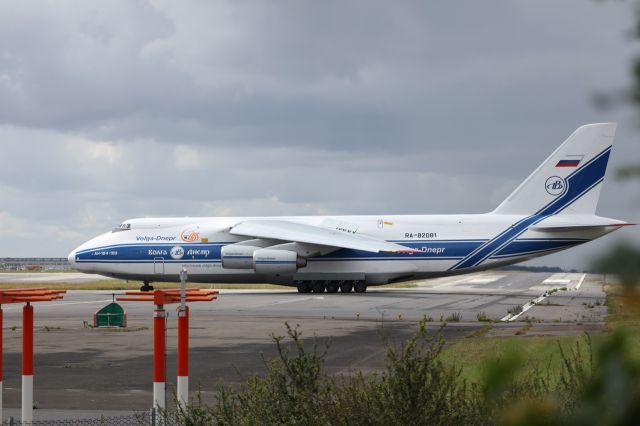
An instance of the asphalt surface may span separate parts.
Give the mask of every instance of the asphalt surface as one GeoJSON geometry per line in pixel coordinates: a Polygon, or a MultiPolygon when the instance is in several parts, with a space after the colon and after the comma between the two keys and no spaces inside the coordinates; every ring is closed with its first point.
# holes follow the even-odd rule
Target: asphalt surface
{"type": "MultiPolygon", "coordinates": [[[[441,321],[459,315],[461,322],[450,322],[443,333],[449,342],[466,336],[486,324],[477,320],[480,313],[497,321],[488,335],[513,336],[527,318],[534,320],[534,325],[526,334],[575,334],[603,329],[606,312],[601,275],[535,273],[503,271],[481,273],[416,282],[416,287],[403,289],[371,288],[364,294],[302,294],[289,290],[221,290],[218,301],[191,304],[190,359],[190,387],[192,391],[201,390],[205,399],[209,398],[220,381],[230,384],[239,383],[242,376],[264,372],[264,360],[276,356],[272,335],[286,335],[285,321],[298,327],[309,346],[315,336],[321,348],[330,344],[326,365],[331,373],[347,373],[355,369],[373,371],[384,367],[384,339],[399,342],[415,332],[417,321],[425,317],[431,320],[429,328],[438,329],[441,321]],[[508,314],[517,305],[527,310],[514,317],[508,314]],[[535,299],[539,301],[528,309],[527,303],[535,299]]],[[[36,418],[43,418],[54,409],[77,413],[88,410],[142,411],[150,407],[152,394],[152,305],[139,302],[124,302],[128,317],[128,329],[94,329],[90,327],[94,311],[112,301],[112,292],[84,291],[69,291],[62,301],[38,303],[35,308],[35,357],[34,398],[39,409],[35,411],[36,418]]],[[[21,306],[4,305],[4,406],[18,408],[20,404],[21,325],[21,306]]],[[[168,396],[175,390],[176,348],[176,320],[175,305],[169,305],[167,360],[168,396]]]]}

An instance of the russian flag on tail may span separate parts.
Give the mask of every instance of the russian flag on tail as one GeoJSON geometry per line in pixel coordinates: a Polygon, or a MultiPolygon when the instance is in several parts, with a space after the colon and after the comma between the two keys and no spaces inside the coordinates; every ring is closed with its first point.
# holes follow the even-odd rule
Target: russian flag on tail
{"type": "Polygon", "coordinates": [[[567,156],[563,159],[562,159],[557,163],[555,167],[577,167],[580,163],[584,157],[584,155],[569,155],[571,156],[567,156]]]}

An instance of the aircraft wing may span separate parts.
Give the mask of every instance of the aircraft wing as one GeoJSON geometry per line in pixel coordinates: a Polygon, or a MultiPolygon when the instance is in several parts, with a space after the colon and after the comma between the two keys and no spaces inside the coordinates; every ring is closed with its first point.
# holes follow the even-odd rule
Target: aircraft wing
{"type": "Polygon", "coordinates": [[[251,237],[320,245],[351,249],[377,253],[381,252],[394,253],[411,253],[419,251],[400,245],[360,234],[353,234],[316,226],[281,220],[247,220],[232,227],[228,233],[235,235],[251,237]]]}

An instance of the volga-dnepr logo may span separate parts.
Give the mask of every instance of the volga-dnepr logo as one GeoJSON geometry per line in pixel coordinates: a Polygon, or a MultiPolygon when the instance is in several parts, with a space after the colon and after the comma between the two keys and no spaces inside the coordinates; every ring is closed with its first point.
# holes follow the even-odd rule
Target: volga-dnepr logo
{"type": "Polygon", "coordinates": [[[184,255],[185,252],[184,251],[183,247],[179,246],[175,246],[170,250],[170,254],[173,259],[177,260],[181,259],[184,255]]]}
{"type": "Polygon", "coordinates": [[[189,243],[197,241],[199,238],[199,233],[196,231],[192,229],[186,229],[181,233],[181,237],[182,241],[189,243]]]}
{"type": "Polygon", "coordinates": [[[557,196],[561,194],[565,191],[566,187],[566,183],[564,179],[560,177],[556,176],[551,176],[546,180],[545,185],[545,189],[550,195],[557,196]]]}

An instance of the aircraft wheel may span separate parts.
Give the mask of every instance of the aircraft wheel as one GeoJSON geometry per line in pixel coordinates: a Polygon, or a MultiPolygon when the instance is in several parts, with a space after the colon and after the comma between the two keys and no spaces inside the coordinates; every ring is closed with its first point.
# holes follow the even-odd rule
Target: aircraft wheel
{"type": "Polygon", "coordinates": [[[320,281],[314,281],[312,284],[312,288],[314,293],[323,293],[325,290],[325,286],[324,282],[320,281]]]}
{"type": "Polygon", "coordinates": [[[365,281],[358,281],[354,283],[354,288],[355,292],[359,293],[363,293],[366,292],[367,287],[365,281]]]}
{"type": "Polygon", "coordinates": [[[140,287],[140,291],[145,292],[154,290],[154,286],[150,285],[149,281],[144,281],[143,284],[144,285],[140,287]]]}
{"type": "Polygon", "coordinates": [[[340,284],[340,291],[343,293],[349,293],[352,291],[353,287],[352,283],[350,282],[345,281],[340,284]]]}
{"type": "Polygon", "coordinates": [[[334,281],[328,281],[326,284],[326,289],[328,293],[337,293],[339,289],[339,287],[338,282],[334,281]]]}
{"type": "Polygon", "coordinates": [[[299,293],[310,293],[312,289],[310,283],[305,281],[302,281],[297,284],[297,289],[299,293]]]}

